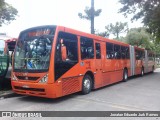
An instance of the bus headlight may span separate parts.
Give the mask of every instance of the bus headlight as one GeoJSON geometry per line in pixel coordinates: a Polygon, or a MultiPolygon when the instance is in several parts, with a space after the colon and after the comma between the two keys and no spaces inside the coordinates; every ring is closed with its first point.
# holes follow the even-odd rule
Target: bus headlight
{"type": "Polygon", "coordinates": [[[48,80],[48,74],[44,76],[39,82],[40,83],[46,83],[48,80]]]}
{"type": "Polygon", "coordinates": [[[12,75],[12,79],[13,81],[17,81],[17,77],[13,74],[12,75]]]}

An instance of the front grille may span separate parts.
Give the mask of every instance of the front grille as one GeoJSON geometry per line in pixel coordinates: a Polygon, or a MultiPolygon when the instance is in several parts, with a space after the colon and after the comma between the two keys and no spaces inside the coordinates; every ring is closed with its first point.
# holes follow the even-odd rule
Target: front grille
{"type": "Polygon", "coordinates": [[[41,92],[45,92],[45,89],[39,88],[25,88],[18,86],[14,86],[15,89],[19,90],[23,90],[34,91],[41,92]]]}
{"type": "Polygon", "coordinates": [[[30,80],[33,81],[31,80],[35,81],[39,79],[39,77],[33,77],[21,76],[16,76],[18,79],[23,80],[30,80]]]}

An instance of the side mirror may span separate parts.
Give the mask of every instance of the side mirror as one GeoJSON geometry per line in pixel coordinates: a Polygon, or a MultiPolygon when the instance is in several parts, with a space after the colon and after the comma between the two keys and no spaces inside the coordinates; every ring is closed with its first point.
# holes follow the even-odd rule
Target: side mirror
{"type": "Polygon", "coordinates": [[[66,46],[62,45],[61,46],[61,55],[62,61],[66,61],[67,57],[67,51],[66,46]]]}

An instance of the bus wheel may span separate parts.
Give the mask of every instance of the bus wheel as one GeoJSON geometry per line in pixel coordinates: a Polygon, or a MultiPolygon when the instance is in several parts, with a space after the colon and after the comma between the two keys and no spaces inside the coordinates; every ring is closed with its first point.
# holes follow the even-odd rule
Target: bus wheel
{"type": "Polygon", "coordinates": [[[85,75],[83,79],[82,86],[82,94],[86,94],[90,93],[90,92],[92,88],[92,80],[90,76],[89,75],[85,75]]]}
{"type": "Polygon", "coordinates": [[[144,74],[144,68],[142,66],[141,72],[141,76],[145,75],[144,74]]]}
{"type": "Polygon", "coordinates": [[[128,79],[128,73],[126,69],[124,69],[123,74],[123,80],[125,83],[128,79]]]}

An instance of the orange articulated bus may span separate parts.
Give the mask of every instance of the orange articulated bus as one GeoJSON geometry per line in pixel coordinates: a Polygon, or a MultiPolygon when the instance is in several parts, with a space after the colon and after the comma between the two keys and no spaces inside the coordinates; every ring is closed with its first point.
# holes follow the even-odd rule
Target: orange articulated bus
{"type": "Polygon", "coordinates": [[[93,89],[99,88],[120,81],[127,81],[128,77],[153,71],[155,68],[154,58],[154,54],[144,49],[132,46],[128,44],[113,40],[82,32],[61,26],[38,26],[40,27],[35,27],[22,31],[19,36],[15,49],[13,63],[12,80],[11,82],[13,91],[19,94],[51,98],[55,98],[63,96],[77,92],[82,91],[83,94],[87,94],[93,89]]]}

